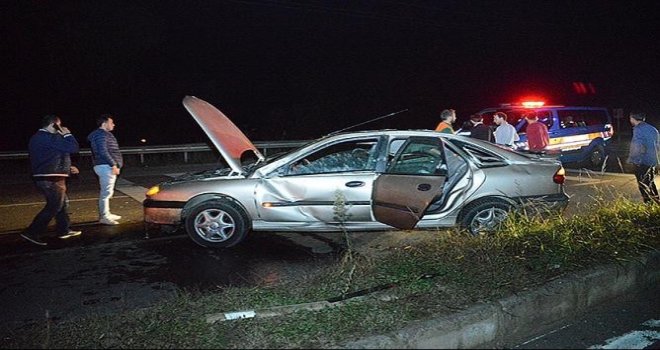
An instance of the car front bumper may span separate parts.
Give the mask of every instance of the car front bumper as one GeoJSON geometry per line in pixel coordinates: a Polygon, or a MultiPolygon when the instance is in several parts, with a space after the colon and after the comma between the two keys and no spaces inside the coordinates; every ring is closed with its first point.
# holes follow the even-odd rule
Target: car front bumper
{"type": "Polygon", "coordinates": [[[175,225],[181,224],[182,220],[182,211],[185,203],[181,202],[175,202],[155,201],[147,199],[143,201],[143,219],[145,223],[152,224],[175,225]]]}

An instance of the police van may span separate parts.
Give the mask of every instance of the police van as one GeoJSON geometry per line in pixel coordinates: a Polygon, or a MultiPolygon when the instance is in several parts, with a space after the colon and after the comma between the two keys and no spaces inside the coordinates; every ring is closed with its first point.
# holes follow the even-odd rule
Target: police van
{"type": "Polygon", "coordinates": [[[493,113],[498,112],[504,112],[507,116],[507,122],[515,127],[520,137],[520,141],[515,144],[515,149],[523,151],[528,150],[527,143],[526,131],[527,123],[524,116],[531,115],[536,115],[539,121],[547,126],[550,140],[547,150],[549,154],[557,154],[561,163],[579,163],[593,167],[601,166],[605,158],[605,150],[614,133],[611,116],[606,108],[600,107],[546,105],[542,102],[524,102],[519,104],[503,104],[498,107],[484,109],[477,113],[483,117],[485,124],[491,126],[494,130],[496,126],[493,121],[493,113]]]}

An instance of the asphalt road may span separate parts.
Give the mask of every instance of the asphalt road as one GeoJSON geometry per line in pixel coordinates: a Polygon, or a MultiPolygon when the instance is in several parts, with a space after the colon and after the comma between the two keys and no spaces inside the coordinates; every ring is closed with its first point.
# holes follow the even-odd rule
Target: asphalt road
{"type": "Polygon", "coordinates": [[[505,348],[524,349],[660,349],[660,297],[660,286],[656,285],[655,287],[635,293],[594,308],[584,316],[573,320],[567,320],[566,324],[554,330],[512,346],[505,346],[505,348]]]}
{"type": "MultiPolygon", "coordinates": [[[[147,306],[174,295],[179,290],[210,290],[230,285],[263,286],[285,280],[292,275],[311,274],[322,265],[333,263],[342,249],[342,234],[261,233],[252,235],[245,243],[228,250],[212,250],[198,247],[182,232],[145,232],[142,221],[141,197],[147,187],[183,171],[194,170],[200,166],[191,165],[183,168],[151,168],[127,170],[122,174],[116,195],[110,202],[114,213],[124,216],[119,226],[103,226],[96,223],[97,184],[93,174],[83,171],[77,178],[70,180],[71,216],[76,228],[83,229],[83,235],[66,240],[47,237],[48,246],[44,248],[24,241],[17,235],[43,206],[42,199],[27,180],[16,177],[0,184],[0,258],[0,311],[0,334],[24,323],[44,321],[46,317],[57,320],[93,313],[104,313],[147,306]]],[[[603,175],[585,171],[569,173],[566,189],[572,200],[564,215],[573,215],[602,198],[607,200],[620,195],[639,200],[633,175],[603,175]]],[[[403,245],[410,241],[430,236],[433,232],[422,232],[402,235],[400,231],[353,234],[356,249],[385,249],[389,245],[403,245]]]]}

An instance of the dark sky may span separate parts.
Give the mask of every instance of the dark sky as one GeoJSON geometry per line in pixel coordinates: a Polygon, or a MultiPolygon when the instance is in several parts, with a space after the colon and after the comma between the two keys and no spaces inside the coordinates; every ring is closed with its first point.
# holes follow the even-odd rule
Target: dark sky
{"type": "Polygon", "coordinates": [[[312,138],[406,108],[410,111],[359,128],[434,128],[442,108],[456,108],[460,118],[487,107],[536,95],[554,104],[598,105],[613,108],[642,109],[655,119],[660,113],[660,40],[656,37],[660,26],[660,13],[652,1],[446,1],[297,1],[291,0],[179,1],[80,1],[0,1],[2,89],[1,116],[5,131],[0,139],[0,150],[24,150],[43,114],[58,114],[86,148],[86,136],[94,127],[94,118],[101,113],[114,113],[117,126],[115,133],[121,145],[137,145],[142,137],[150,144],[175,144],[207,141],[180,103],[184,95],[194,95],[211,103],[227,114],[253,141],[312,138]],[[596,93],[580,94],[573,88],[576,81],[592,85],[596,93]]]}

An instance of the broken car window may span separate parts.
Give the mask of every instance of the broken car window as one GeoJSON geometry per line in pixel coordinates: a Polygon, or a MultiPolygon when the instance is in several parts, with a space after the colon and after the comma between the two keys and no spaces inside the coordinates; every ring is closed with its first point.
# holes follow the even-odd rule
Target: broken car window
{"type": "Polygon", "coordinates": [[[331,145],[325,148],[307,155],[306,156],[291,163],[288,175],[330,173],[356,171],[374,171],[377,157],[376,153],[377,138],[368,139],[352,140],[331,145]]]}

